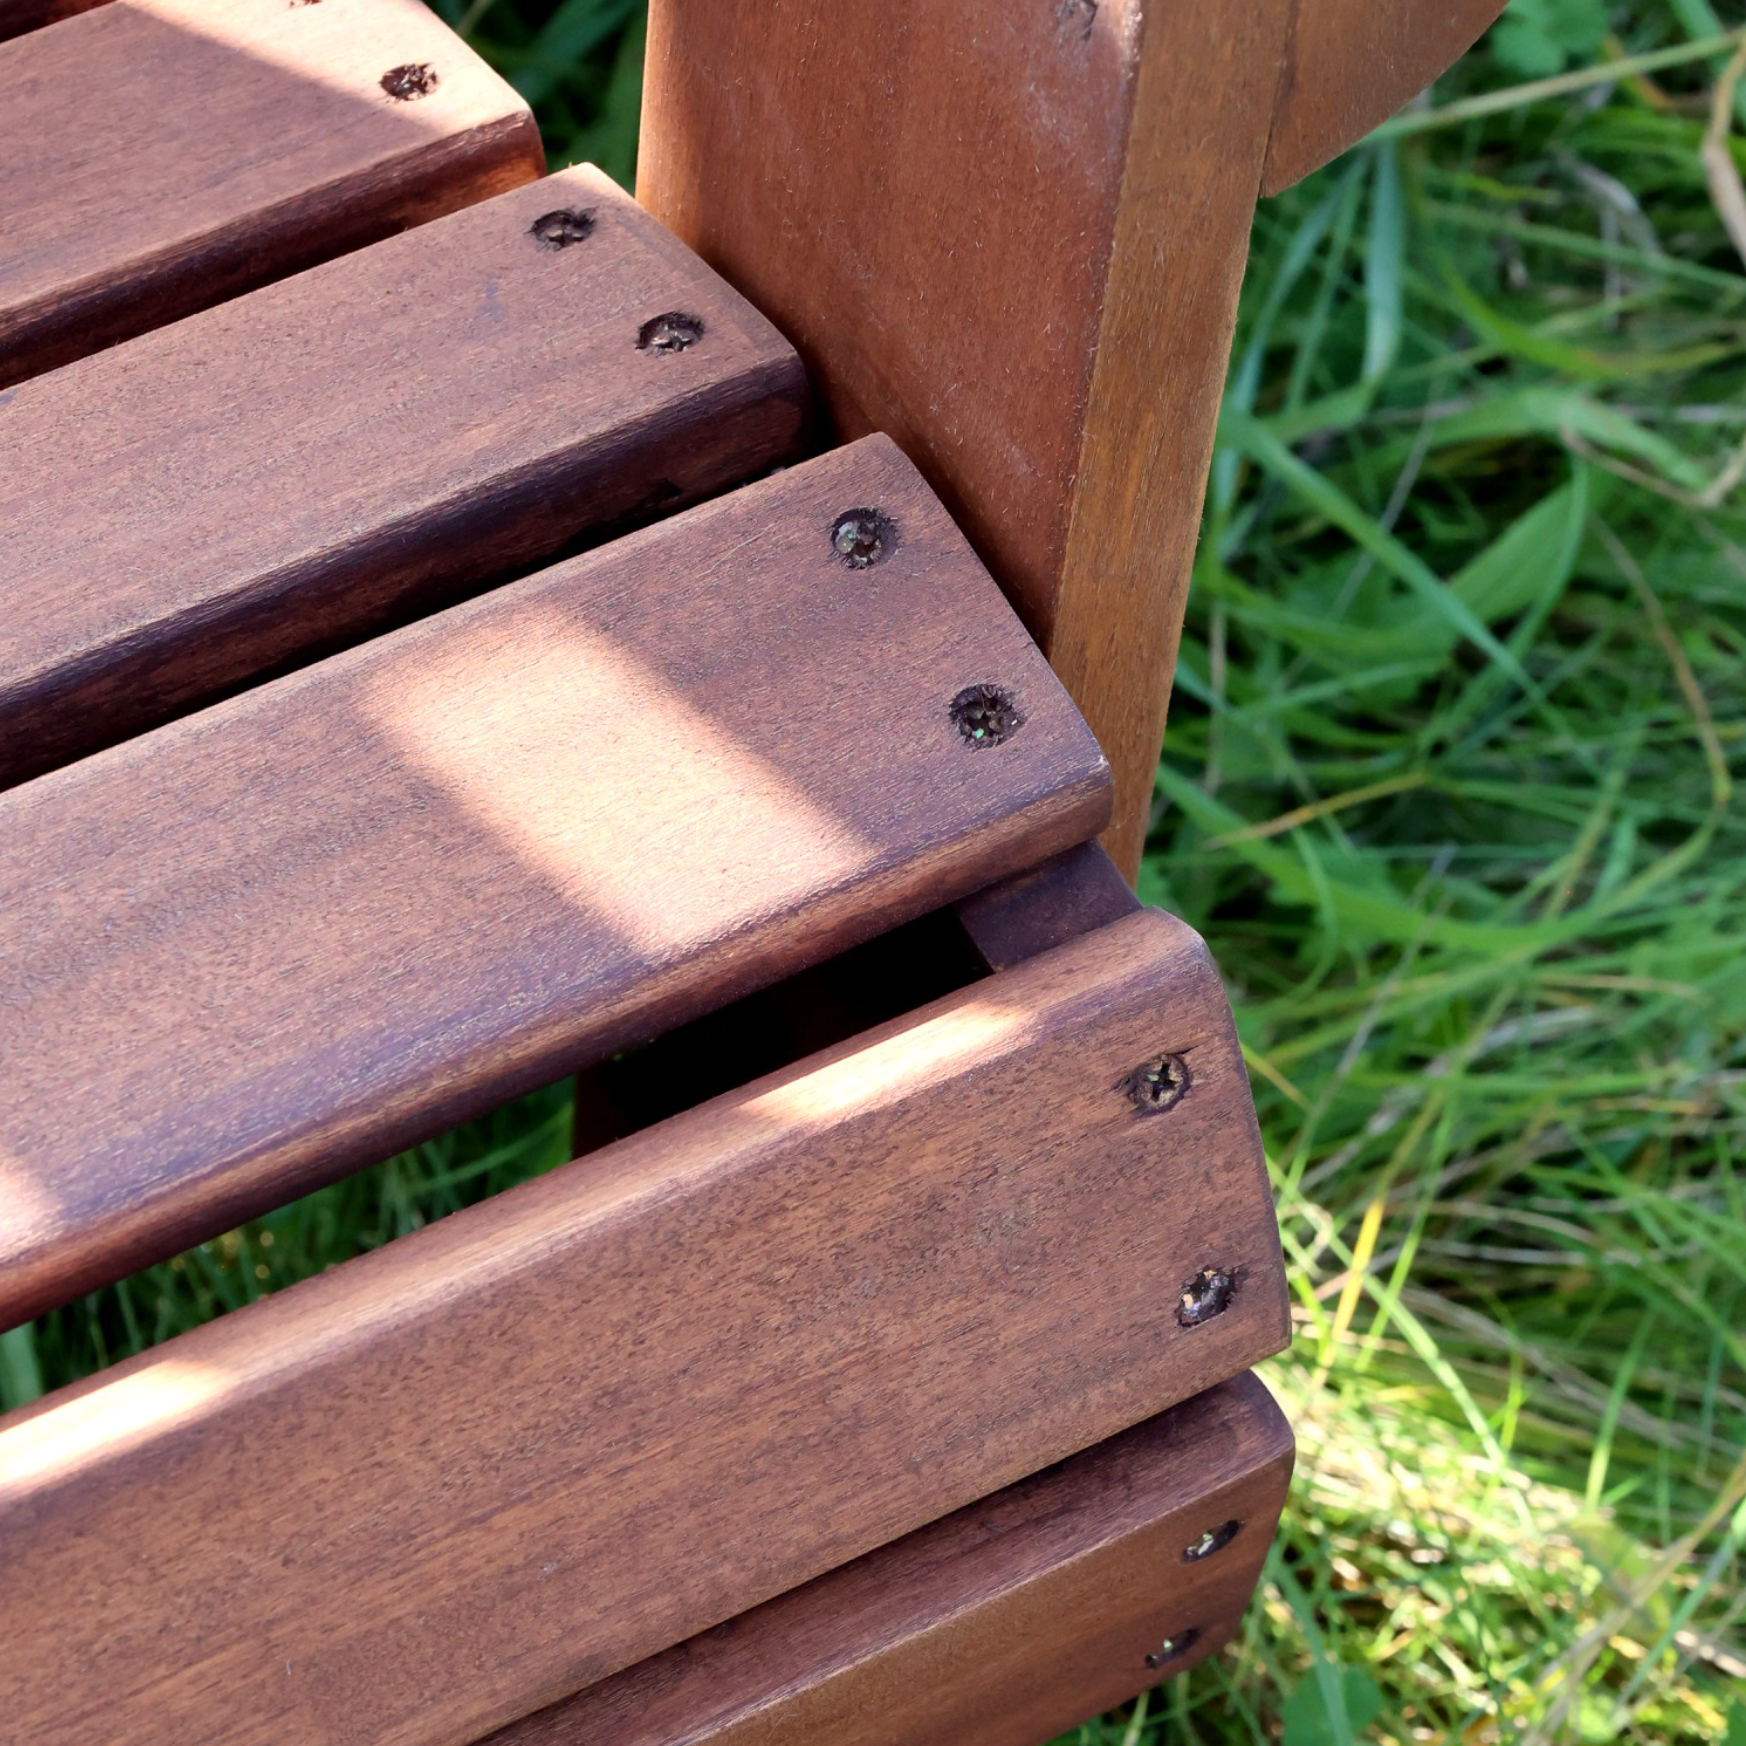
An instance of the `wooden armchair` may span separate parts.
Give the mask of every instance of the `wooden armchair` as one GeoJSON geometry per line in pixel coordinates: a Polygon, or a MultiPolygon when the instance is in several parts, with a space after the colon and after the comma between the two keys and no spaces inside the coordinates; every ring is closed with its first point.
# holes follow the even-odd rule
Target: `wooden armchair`
{"type": "Polygon", "coordinates": [[[577,1162],[0,1419],[0,1715],[21,1742],[397,1743],[1035,1743],[1215,1651],[1237,1626],[1284,1499],[1291,1435],[1250,1369],[1288,1339],[1285,1281],[1240,1050],[1206,948],[1131,896],[1253,201],[1320,163],[1412,94],[1489,23],[1496,0],[1242,0],[1233,6],[655,0],[638,203],[586,168],[547,176],[526,106],[415,0],[117,0],[85,10],[0,0],[0,434],[0,1311],[9,1327],[538,1085],[577,1075],[577,1162]]]}

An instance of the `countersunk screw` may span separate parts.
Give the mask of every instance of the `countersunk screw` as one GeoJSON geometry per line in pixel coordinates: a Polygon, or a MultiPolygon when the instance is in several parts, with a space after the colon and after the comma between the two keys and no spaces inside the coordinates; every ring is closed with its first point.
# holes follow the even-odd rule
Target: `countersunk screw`
{"type": "Polygon", "coordinates": [[[1176,1661],[1188,1652],[1197,1642],[1200,1634],[1197,1629],[1189,1628],[1166,1637],[1161,1640],[1157,1648],[1146,1656],[1146,1666],[1156,1669],[1176,1661]]]}
{"type": "Polygon", "coordinates": [[[973,750],[999,745],[1010,738],[1024,725],[1025,717],[1010,692],[995,684],[979,684],[965,688],[954,697],[949,707],[949,713],[963,740],[973,750]]]}
{"type": "Polygon", "coordinates": [[[427,96],[437,88],[439,82],[437,73],[429,64],[415,63],[395,67],[385,74],[380,81],[381,88],[392,98],[401,101],[410,101],[427,96]]]}
{"type": "Polygon", "coordinates": [[[1242,1521],[1233,1519],[1206,1530],[1183,1550],[1182,1556],[1183,1562],[1198,1562],[1217,1553],[1232,1542],[1243,1526],[1242,1521]]]}
{"type": "Polygon", "coordinates": [[[1186,1097],[1193,1083],[1191,1071],[1183,1053],[1166,1052],[1143,1063],[1118,1082],[1116,1089],[1124,1093],[1141,1115],[1162,1113],[1174,1108],[1186,1097]]]}
{"type": "Polygon", "coordinates": [[[661,353],[677,353],[689,348],[702,338],[706,328],[703,320],[696,315],[680,311],[673,311],[651,318],[638,329],[637,349],[661,353]]]}
{"type": "Polygon", "coordinates": [[[890,517],[876,508],[858,508],[846,511],[835,519],[830,530],[831,545],[836,556],[847,567],[858,570],[869,568],[885,559],[896,546],[896,528],[890,517]]]}
{"type": "Polygon", "coordinates": [[[595,218],[591,212],[579,209],[559,209],[544,214],[535,220],[529,228],[529,233],[544,248],[560,250],[587,238],[595,228],[595,218]]]}
{"type": "Polygon", "coordinates": [[[1180,1292],[1176,1318],[1180,1326],[1187,1328],[1197,1327],[1223,1313],[1229,1306],[1235,1294],[1238,1280],[1232,1272],[1219,1269],[1204,1269],[1183,1284],[1180,1292]]]}

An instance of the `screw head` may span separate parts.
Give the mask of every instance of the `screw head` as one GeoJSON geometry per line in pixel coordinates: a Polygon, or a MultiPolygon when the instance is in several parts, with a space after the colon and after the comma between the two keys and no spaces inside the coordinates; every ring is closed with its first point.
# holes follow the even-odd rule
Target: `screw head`
{"type": "Polygon", "coordinates": [[[856,508],[844,512],[833,521],[830,532],[831,547],[835,555],[846,567],[857,570],[869,568],[883,561],[897,545],[897,530],[891,518],[878,508],[856,508]]]}
{"type": "Polygon", "coordinates": [[[1232,1542],[1240,1531],[1243,1523],[1233,1518],[1204,1531],[1182,1551],[1183,1562],[1198,1562],[1217,1553],[1232,1542]]]}
{"type": "Polygon", "coordinates": [[[1186,1097],[1192,1085],[1192,1074],[1183,1053],[1166,1052],[1141,1064],[1117,1083],[1116,1089],[1124,1093],[1140,1115],[1160,1114],[1174,1108],[1186,1097]]]}
{"type": "Polygon", "coordinates": [[[1197,1642],[1200,1634],[1197,1629],[1188,1628],[1163,1638],[1155,1649],[1146,1656],[1146,1665],[1151,1668],[1160,1668],[1176,1661],[1186,1654],[1197,1642]]]}
{"type": "Polygon", "coordinates": [[[638,332],[637,345],[639,350],[660,353],[678,353],[690,348],[704,336],[705,325],[701,317],[682,311],[672,311],[654,317],[643,323],[638,332]]]}
{"type": "Polygon", "coordinates": [[[1202,1270],[1181,1286],[1176,1314],[1177,1323],[1184,1328],[1197,1327],[1215,1318],[1228,1308],[1235,1294],[1237,1281],[1234,1273],[1222,1269],[1211,1268],[1202,1270]]]}
{"type": "Polygon", "coordinates": [[[1025,717],[1011,693],[996,684],[979,684],[965,688],[951,700],[949,714],[964,743],[972,750],[996,746],[1011,738],[1024,725],[1025,717]]]}
{"type": "Polygon", "coordinates": [[[529,229],[529,234],[544,248],[560,250],[587,238],[595,228],[595,218],[592,212],[580,209],[560,209],[546,213],[535,219],[529,229]]]}
{"type": "Polygon", "coordinates": [[[415,63],[394,67],[380,79],[381,88],[392,98],[399,101],[412,101],[429,95],[438,87],[439,79],[433,67],[424,63],[415,63]]]}

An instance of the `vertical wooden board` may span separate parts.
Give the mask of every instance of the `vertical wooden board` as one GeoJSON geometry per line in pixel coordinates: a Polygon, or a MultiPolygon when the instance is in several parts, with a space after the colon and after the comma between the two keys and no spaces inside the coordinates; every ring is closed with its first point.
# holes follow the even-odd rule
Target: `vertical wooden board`
{"type": "Polygon", "coordinates": [[[1294,1453],[1290,1429],[1260,1383],[1247,1375],[1207,1392],[1136,1428],[490,1736],[489,1746],[959,1746],[1036,1746],[1196,1664],[1228,1641],[1252,1592],[1284,1501],[1294,1453]]]}
{"type": "Polygon", "coordinates": [[[0,387],[539,176],[545,164],[529,107],[419,0],[118,0],[0,48],[0,155],[9,183],[4,226],[0,226],[0,387]]]}
{"type": "Polygon", "coordinates": [[[1108,815],[1108,768],[1058,682],[913,467],[875,437],[0,796],[0,1208],[0,1322],[11,1322],[208,1236],[577,1066],[608,1055],[1095,833],[1108,815]],[[952,706],[984,681],[1004,688],[1025,720],[1001,745],[969,744],[952,706]],[[842,563],[831,535],[845,510],[885,517],[886,555],[864,571],[842,563]]]}
{"type": "Polygon", "coordinates": [[[794,458],[804,437],[806,388],[796,356],[764,320],[598,172],[583,167],[542,180],[0,394],[0,521],[8,540],[0,581],[0,784],[29,777],[212,700],[257,676],[433,609],[573,547],[794,458]],[[697,318],[702,336],[679,350],[639,343],[648,325],[675,311],[697,318]]]}
{"type": "Polygon", "coordinates": [[[1119,796],[1108,848],[1131,877],[1138,860],[1246,244],[1270,123],[1291,0],[1202,5],[1078,0],[1015,7],[1004,0],[886,0],[818,9],[801,0],[654,0],[638,186],[643,203],[761,306],[797,344],[840,431],[888,430],[918,462],[1038,636],[1112,760],[1119,796]]]}
{"type": "Polygon", "coordinates": [[[0,1711],[32,1746],[111,1746],[123,1716],[130,1745],[444,1746],[486,1732],[799,1585],[1241,1372],[1287,1337],[1283,1268],[1239,1048],[1206,951],[1181,923],[1148,911],[192,1333],[1,1421],[0,1711]],[[1193,1061],[1193,1087],[1172,1109],[1143,1112],[1127,1092],[1135,1068],[1164,1049],[1193,1061]],[[1234,1282],[1215,1313],[1184,1312],[1180,1293],[1213,1268],[1234,1282]]]}
{"type": "Polygon", "coordinates": [[[1504,0],[1295,0],[1293,23],[1266,160],[1263,193],[1277,193],[1332,159],[1422,91],[1473,44],[1503,11],[1504,0]]]}

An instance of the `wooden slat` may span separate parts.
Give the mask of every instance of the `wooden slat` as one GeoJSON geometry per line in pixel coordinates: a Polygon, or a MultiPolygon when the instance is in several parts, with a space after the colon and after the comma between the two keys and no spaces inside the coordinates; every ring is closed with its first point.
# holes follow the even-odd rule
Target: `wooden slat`
{"type": "Polygon", "coordinates": [[[1097,831],[1109,808],[1107,767],[1067,698],[950,521],[890,442],[876,437],[0,796],[0,1322],[10,1322],[200,1239],[589,1059],[597,1059],[1097,831]],[[1005,744],[972,748],[951,718],[954,697],[983,680],[1009,688],[1026,720],[1005,744]],[[838,516],[868,507],[891,518],[890,549],[874,568],[846,568],[831,543],[838,516]]]}
{"type": "Polygon", "coordinates": [[[1294,1451],[1290,1430],[1260,1382],[1245,1375],[1103,1444],[493,1735],[488,1746],[1018,1746],[1035,1746],[1199,1662],[1230,1639],[1253,1589],[1285,1497],[1294,1451]],[[1198,1559],[1186,1554],[1233,1523],[1235,1535],[1198,1559]]]}
{"type": "Polygon", "coordinates": [[[1504,0],[1296,0],[1292,29],[1264,170],[1263,193],[1278,193],[1342,152],[1416,95],[1466,51],[1503,11],[1504,0]]]}
{"type": "Polygon", "coordinates": [[[597,172],[580,168],[504,195],[0,395],[7,464],[0,472],[6,562],[0,569],[0,783],[18,780],[186,711],[272,666],[368,633],[534,564],[620,520],[671,508],[793,457],[803,433],[805,386],[796,357],[773,329],[597,172]],[[638,349],[643,325],[676,309],[702,318],[703,337],[684,350],[638,349]],[[566,247],[549,247],[532,229],[544,216],[574,211],[593,218],[591,233],[566,247]]]}
{"type": "Polygon", "coordinates": [[[419,0],[119,0],[0,48],[0,155],[9,188],[0,239],[0,387],[538,176],[545,164],[529,107],[419,0]],[[398,99],[383,88],[384,76],[406,65],[428,68],[433,88],[398,99]]]}
{"type": "Polygon", "coordinates": [[[31,1746],[112,1746],[122,1717],[130,1745],[448,1746],[540,1708],[1237,1374],[1287,1338],[1282,1262],[1239,1048],[1206,951],[1183,924],[1149,911],[184,1336],[1,1422],[0,1713],[31,1746]],[[1143,1114],[1126,1092],[1134,1068],[1163,1049],[1193,1061],[1193,1087],[1170,1111],[1143,1114]],[[1182,1326],[1179,1290],[1211,1269],[1236,1280],[1222,1313],[1182,1326]]]}

